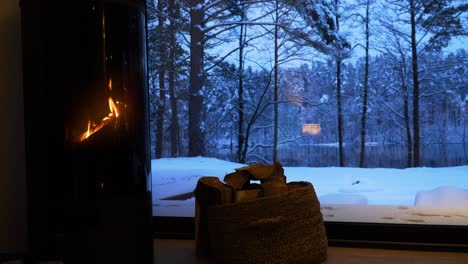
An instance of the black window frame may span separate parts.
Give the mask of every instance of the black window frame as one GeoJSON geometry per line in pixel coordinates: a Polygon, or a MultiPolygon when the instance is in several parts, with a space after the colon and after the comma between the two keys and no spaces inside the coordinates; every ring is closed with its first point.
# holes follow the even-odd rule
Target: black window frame
{"type": "MultiPolygon", "coordinates": [[[[460,252],[468,252],[468,226],[456,225],[409,224],[385,223],[342,222],[333,221],[324,221],[329,246],[342,246],[393,249],[399,249],[460,252]]],[[[157,216],[153,216],[153,238],[158,239],[186,239],[191,240],[195,239],[195,217],[179,217],[157,216]]]]}

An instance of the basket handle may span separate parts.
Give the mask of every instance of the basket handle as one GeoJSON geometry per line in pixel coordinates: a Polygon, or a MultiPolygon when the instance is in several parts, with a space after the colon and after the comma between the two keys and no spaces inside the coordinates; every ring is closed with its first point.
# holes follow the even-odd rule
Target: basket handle
{"type": "Polygon", "coordinates": [[[264,218],[258,219],[249,223],[248,226],[252,228],[256,228],[263,227],[267,228],[268,227],[272,227],[277,225],[281,223],[286,221],[286,218],[282,216],[276,216],[278,217],[264,218]]]}

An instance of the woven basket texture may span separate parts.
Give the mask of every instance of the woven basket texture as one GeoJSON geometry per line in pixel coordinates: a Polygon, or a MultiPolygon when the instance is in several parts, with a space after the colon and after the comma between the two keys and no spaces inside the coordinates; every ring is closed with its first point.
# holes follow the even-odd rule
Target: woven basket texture
{"type": "Polygon", "coordinates": [[[255,201],[208,207],[208,229],[210,241],[210,254],[217,263],[241,263],[245,264],[252,263],[266,263],[270,264],[283,263],[305,263],[310,264],[323,262],[327,256],[327,239],[319,202],[312,184],[303,181],[304,186],[277,196],[260,198],[255,201]]]}

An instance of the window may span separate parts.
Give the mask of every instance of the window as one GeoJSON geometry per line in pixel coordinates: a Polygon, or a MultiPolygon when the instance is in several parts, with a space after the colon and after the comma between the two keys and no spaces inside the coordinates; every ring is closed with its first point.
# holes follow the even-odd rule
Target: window
{"type": "Polygon", "coordinates": [[[184,1],[148,1],[148,16],[153,180],[153,215],[160,217],[194,217],[194,187],[201,176],[223,176],[246,164],[282,162],[288,181],[309,181],[314,185],[322,205],[322,212],[328,225],[344,223],[378,223],[386,225],[403,224],[416,230],[422,225],[468,226],[468,135],[466,51],[463,47],[466,37],[460,37],[465,25],[454,12],[444,12],[456,5],[433,8],[416,1],[417,9],[412,9],[408,0],[396,5],[384,0],[350,4],[346,1],[270,1],[262,2],[222,1],[218,4],[189,4],[184,1]],[[411,33],[411,17],[420,17],[411,33]]]}

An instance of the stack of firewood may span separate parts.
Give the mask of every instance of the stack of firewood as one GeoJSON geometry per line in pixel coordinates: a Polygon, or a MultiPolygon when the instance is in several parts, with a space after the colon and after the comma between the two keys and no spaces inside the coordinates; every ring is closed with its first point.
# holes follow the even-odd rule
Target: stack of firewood
{"type": "Polygon", "coordinates": [[[228,186],[232,187],[234,191],[234,202],[239,202],[250,201],[261,197],[265,197],[277,195],[287,192],[288,188],[286,184],[286,179],[283,168],[279,162],[274,163],[274,165],[256,164],[236,169],[234,170],[236,171],[225,176],[224,180],[228,186]],[[260,181],[261,184],[255,183],[251,183],[251,181],[260,181]]]}
{"type": "Polygon", "coordinates": [[[235,169],[235,172],[228,174],[224,177],[224,183],[220,181],[217,177],[203,177],[199,179],[195,192],[196,201],[195,218],[195,229],[197,249],[197,254],[201,256],[207,256],[209,248],[207,217],[206,213],[209,206],[223,205],[233,203],[241,203],[255,200],[262,197],[269,197],[283,194],[300,186],[293,183],[289,184],[286,183],[286,178],[282,164],[276,161],[273,165],[255,164],[235,169]]]}

